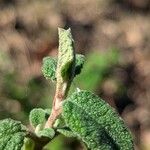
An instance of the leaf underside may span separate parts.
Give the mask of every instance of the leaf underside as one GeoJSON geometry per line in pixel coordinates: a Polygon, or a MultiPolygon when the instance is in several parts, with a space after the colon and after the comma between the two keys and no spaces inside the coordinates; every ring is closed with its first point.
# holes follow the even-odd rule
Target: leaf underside
{"type": "Polygon", "coordinates": [[[104,101],[97,96],[90,92],[84,91],[79,91],[81,92],[76,92],[74,93],[64,102],[63,107],[63,116],[69,128],[76,134],[78,138],[82,139],[87,145],[90,149],[95,150],[133,150],[133,143],[132,138],[130,133],[125,126],[123,121],[113,109],[104,101]]]}
{"type": "Polygon", "coordinates": [[[26,135],[26,128],[20,123],[22,122],[11,120],[13,119],[5,119],[0,121],[0,150],[21,150],[22,147],[24,143],[24,139],[26,135]]]}

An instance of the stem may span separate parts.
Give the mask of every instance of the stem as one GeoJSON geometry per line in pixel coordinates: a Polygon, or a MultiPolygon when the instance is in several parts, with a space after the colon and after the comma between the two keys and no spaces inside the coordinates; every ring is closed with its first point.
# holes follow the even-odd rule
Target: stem
{"type": "Polygon", "coordinates": [[[55,121],[61,113],[62,111],[62,102],[66,97],[70,87],[71,83],[71,81],[67,82],[69,83],[65,82],[61,84],[57,84],[56,86],[56,90],[53,102],[51,115],[49,117],[45,125],[45,128],[49,128],[52,127],[55,121]]]}
{"type": "Polygon", "coordinates": [[[70,70],[70,79],[66,80],[68,81],[64,81],[60,82],[57,78],[56,89],[56,90],[53,102],[52,109],[51,113],[45,125],[45,128],[52,128],[53,125],[56,119],[58,118],[62,111],[62,103],[65,98],[66,98],[72,82],[74,76],[75,68],[75,63],[73,63],[70,70]]]}

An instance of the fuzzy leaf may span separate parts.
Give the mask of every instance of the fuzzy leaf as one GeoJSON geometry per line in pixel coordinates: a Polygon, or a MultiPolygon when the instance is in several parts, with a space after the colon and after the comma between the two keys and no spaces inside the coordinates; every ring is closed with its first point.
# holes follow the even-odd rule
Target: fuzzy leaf
{"type": "Polygon", "coordinates": [[[45,78],[47,79],[51,79],[52,81],[56,81],[56,73],[55,75],[56,71],[57,61],[55,58],[52,58],[48,56],[43,58],[42,72],[45,78]]]}
{"type": "Polygon", "coordinates": [[[80,54],[76,54],[75,68],[75,76],[81,73],[81,70],[83,67],[85,59],[85,56],[80,54]]]}
{"type": "Polygon", "coordinates": [[[67,124],[76,136],[84,142],[85,142],[89,149],[90,148],[92,150],[118,150],[116,145],[115,145],[110,137],[105,134],[105,130],[102,129],[97,122],[93,119],[79,107],[78,106],[74,106],[74,104],[69,101],[68,100],[65,104],[64,112],[63,114],[67,124]]]}
{"type": "Polygon", "coordinates": [[[57,129],[57,133],[58,132],[62,134],[67,137],[77,137],[77,135],[76,135],[68,128],[59,128],[61,129],[57,129]]]}
{"type": "Polygon", "coordinates": [[[100,150],[98,149],[105,150],[133,150],[133,143],[132,138],[130,133],[126,127],[123,121],[113,109],[113,108],[104,101],[94,94],[90,92],[84,91],[79,91],[81,92],[76,92],[71,95],[64,103],[63,108],[63,116],[69,128],[80,138],[87,144],[90,149],[95,150],[100,150]]]}
{"type": "Polygon", "coordinates": [[[0,150],[21,150],[22,147],[24,143],[24,139],[26,135],[26,130],[25,126],[22,125],[21,122],[10,119],[5,119],[0,121],[0,150]]]}
{"type": "Polygon", "coordinates": [[[55,133],[54,129],[50,128],[46,128],[42,130],[37,133],[37,136],[42,137],[46,137],[52,139],[54,137],[55,133]]]}
{"type": "MultiPolygon", "coordinates": [[[[52,81],[56,81],[56,74],[57,60],[56,58],[52,58],[48,56],[43,58],[42,72],[45,78],[47,79],[51,79],[52,81]]],[[[76,54],[75,65],[75,72],[74,76],[75,76],[81,73],[81,70],[83,66],[85,59],[84,55],[78,54],[76,54]]]]}
{"type": "Polygon", "coordinates": [[[59,37],[59,46],[58,61],[56,75],[58,82],[60,82],[60,83],[65,81],[71,78],[74,74],[75,60],[74,47],[74,43],[71,33],[71,29],[66,30],[61,28],[58,29],[59,37]]]}
{"type": "Polygon", "coordinates": [[[60,128],[64,127],[65,125],[64,119],[60,116],[55,122],[53,125],[53,127],[57,129],[60,128]]]}
{"type": "Polygon", "coordinates": [[[29,118],[30,124],[34,127],[38,127],[36,126],[40,125],[44,124],[49,115],[50,111],[50,110],[47,109],[45,110],[41,108],[37,108],[33,109],[30,113],[29,118]]]}

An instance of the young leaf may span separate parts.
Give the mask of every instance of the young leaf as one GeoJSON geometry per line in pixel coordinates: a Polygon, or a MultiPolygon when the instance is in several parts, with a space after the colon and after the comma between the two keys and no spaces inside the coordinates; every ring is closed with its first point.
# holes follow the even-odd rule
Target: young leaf
{"type": "Polygon", "coordinates": [[[24,139],[27,133],[26,130],[25,126],[22,125],[21,122],[10,119],[5,119],[0,121],[0,150],[21,150],[22,147],[24,143],[24,139]]]}
{"type": "Polygon", "coordinates": [[[61,128],[65,126],[65,122],[64,119],[60,116],[55,122],[53,125],[54,128],[56,129],[61,128]]]}
{"type": "Polygon", "coordinates": [[[71,33],[71,29],[66,30],[61,28],[58,29],[59,35],[59,46],[58,61],[56,75],[58,82],[62,83],[63,82],[69,79],[74,75],[75,63],[74,45],[74,43],[71,33]]]}
{"type": "MultiPolygon", "coordinates": [[[[56,81],[56,74],[57,60],[56,58],[52,58],[48,56],[43,58],[42,72],[45,78],[48,79],[53,80],[51,81],[56,81]]],[[[76,54],[75,67],[75,72],[74,76],[75,76],[81,73],[81,70],[83,66],[85,59],[84,55],[78,54],[76,54]]]]}
{"type": "Polygon", "coordinates": [[[63,108],[63,116],[67,124],[74,133],[79,137],[87,144],[90,149],[95,150],[101,149],[104,150],[111,150],[109,149],[118,150],[116,149],[123,150],[133,150],[133,143],[131,135],[124,124],[123,120],[119,117],[117,113],[104,101],[97,96],[90,92],[84,91],[79,91],[81,92],[76,92],[71,95],[64,103],[63,108]]]}
{"type": "Polygon", "coordinates": [[[62,134],[67,137],[77,137],[77,135],[76,135],[68,128],[59,128],[61,129],[57,129],[57,133],[58,132],[62,134]]]}
{"type": "Polygon", "coordinates": [[[81,70],[84,64],[85,58],[85,56],[80,54],[76,54],[75,68],[75,76],[81,73],[81,70]]]}
{"type": "Polygon", "coordinates": [[[56,73],[55,75],[56,71],[57,61],[55,58],[52,58],[48,56],[43,58],[42,72],[45,78],[47,79],[51,79],[52,81],[56,81],[56,73]]]}
{"type": "Polygon", "coordinates": [[[54,137],[55,133],[54,129],[50,128],[46,128],[42,130],[37,133],[37,136],[42,137],[46,137],[52,139],[54,137]]]}
{"type": "Polygon", "coordinates": [[[31,125],[36,128],[39,124],[40,125],[44,124],[49,115],[50,110],[47,109],[45,110],[41,108],[36,108],[34,109],[30,112],[29,119],[31,125]]]}

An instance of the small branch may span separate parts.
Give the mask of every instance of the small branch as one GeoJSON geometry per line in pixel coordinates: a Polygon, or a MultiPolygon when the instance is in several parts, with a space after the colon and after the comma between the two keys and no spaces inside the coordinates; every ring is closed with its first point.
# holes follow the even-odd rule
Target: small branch
{"type": "Polygon", "coordinates": [[[70,82],[69,84],[65,83],[61,84],[60,84],[56,86],[56,91],[55,96],[53,102],[52,110],[51,114],[48,119],[45,125],[45,128],[49,128],[52,127],[55,121],[61,113],[62,111],[62,101],[65,99],[69,89],[70,85],[70,82]]]}
{"type": "Polygon", "coordinates": [[[58,110],[52,109],[51,115],[49,117],[45,125],[45,128],[51,128],[53,125],[55,121],[61,113],[61,109],[56,109],[58,110]]]}
{"type": "Polygon", "coordinates": [[[58,81],[57,80],[56,86],[56,90],[53,102],[52,109],[51,113],[45,125],[45,128],[51,128],[56,120],[58,118],[62,111],[62,103],[65,98],[66,98],[72,82],[74,75],[74,68],[72,65],[71,75],[69,80],[68,78],[68,81],[61,83],[58,81]]]}

